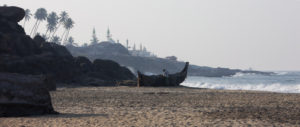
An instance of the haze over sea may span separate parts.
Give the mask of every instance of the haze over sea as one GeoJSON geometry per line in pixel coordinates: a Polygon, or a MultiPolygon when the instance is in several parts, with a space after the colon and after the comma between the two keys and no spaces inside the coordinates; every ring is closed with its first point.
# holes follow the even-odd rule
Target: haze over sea
{"type": "Polygon", "coordinates": [[[185,82],[180,85],[191,87],[200,88],[218,89],[235,90],[247,90],[266,91],[284,93],[300,93],[300,71],[290,71],[288,72],[276,72],[276,74],[268,76],[267,75],[249,74],[243,74],[239,73],[231,77],[222,77],[218,78],[214,77],[198,77],[192,76],[187,78],[185,82]]]}

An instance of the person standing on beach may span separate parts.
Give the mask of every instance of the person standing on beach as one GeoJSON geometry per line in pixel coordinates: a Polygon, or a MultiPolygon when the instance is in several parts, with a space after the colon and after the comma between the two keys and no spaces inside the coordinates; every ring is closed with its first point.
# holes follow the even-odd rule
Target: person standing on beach
{"type": "Polygon", "coordinates": [[[164,77],[168,77],[169,75],[168,71],[165,69],[163,69],[163,75],[164,77]]]}
{"type": "Polygon", "coordinates": [[[165,82],[167,86],[169,83],[168,79],[169,75],[169,72],[165,69],[163,69],[163,75],[165,78],[165,82]]]}

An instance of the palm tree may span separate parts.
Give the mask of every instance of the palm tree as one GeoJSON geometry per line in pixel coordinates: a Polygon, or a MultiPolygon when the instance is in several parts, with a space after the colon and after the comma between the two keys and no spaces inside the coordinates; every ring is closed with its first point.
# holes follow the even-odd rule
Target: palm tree
{"type": "Polygon", "coordinates": [[[59,20],[59,24],[58,25],[54,31],[52,35],[52,38],[54,36],[58,29],[63,23],[64,25],[64,21],[65,23],[68,18],[69,17],[67,12],[66,11],[62,11],[60,14],[59,20]]]}
{"type": "Polygon", "coordinates": [[[40,22],[43,22],[41,21],[46,20],[47,16],[47,12],[46,9],[42,8],[41,8],[37,9],[37,10],[34,15],[34,17],[36,20],[35,24],[32,30],[31,31],[30,35],[35,35],[39,26],[40,22]]]}
{"type": "Polygon", "coordinates": [[[58,36],[54,36],[53,38],[52,36],[51,42],[58,44],[62,44],[59,42],[61,41],[59,37],[58,36]]]}
{"type": "Polygon", "coordinates": [[[25,11],[24,22],[23,27],[25,30],[25,25],[26,21],[30,20],[30,19],[32,15],[29,9],[26,9],[25,11]]]}
{"type": "Polygon", "coordinates": [[[62,11],[60,15],[60,21],[58,22],[63,23],[69,18],[67,11],[66,13],[66,11],[62,11]]]}
{"type": "Polygon", "coordinates": [[[70,18],[69,18],[65,21],[67,22],[64,22],[65,33],[64,31],[62,39],[64,38],[64,41],[62,42],[66,42],[67,41],[70,29],[74,27],[74,21],[70,18]]]}
{"type": "Polygon", "coordinates": [[[66,45],[73,46],[78,46],[78,44],[74,42],[74,38],[73,37],[69,37],[66,45]]]}
{"type": "Polygon", "coordinates": [[[46,36],[49,31],[49,36],[48,36],[50,39],[50,34],[55,30],[58,22],[58,17],[56,13],[55,12],[52,12],[48,15],[47,20],[48,23],[47,26],[46,36]]]}
{"type": "Polygon", "coordinates": [[[35,35],[40,35],[40,36],[45,39],[46,42],[48,39],[46,35],[44,34],[41,35],[38,33],[35,35]]]}

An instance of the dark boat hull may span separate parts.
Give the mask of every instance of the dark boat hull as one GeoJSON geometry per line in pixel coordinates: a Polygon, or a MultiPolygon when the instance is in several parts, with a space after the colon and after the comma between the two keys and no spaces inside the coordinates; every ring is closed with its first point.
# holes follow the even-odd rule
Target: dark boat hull
{"type": "Polygon", "coordinates": [[[189,64],[189,62],[186,62],[184,69],[180,72],[173,74],[171,74],[167,77],[160,75],[156,75],[148,76],[143,74],[139,72],[138,73],[138,86],[158,86],[156,87],[163,86],[178,86],[185,80],[187,76],[187,72],[189,64]]]}

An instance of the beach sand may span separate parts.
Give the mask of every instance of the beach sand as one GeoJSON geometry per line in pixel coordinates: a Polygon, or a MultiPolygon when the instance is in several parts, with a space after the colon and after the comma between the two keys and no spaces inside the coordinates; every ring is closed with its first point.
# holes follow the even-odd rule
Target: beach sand
{"type": "Polygon", "coordinates": [[[45,126],[59,126],[57,127],[67,126],[71,127],[76,126],[108,126],[112,127],[119,126],[134,126],[138,127],[149,126],[273,126],[300,126],[300,94],[287,94],[266,92],[244,91],[216,90],[186,88],[182,87],[174,88],[168,88],[162,87],[158,88],[148,87],[143,87],[139,88],[133,87],[85,87],[81,88],[60,88],[56,91],[51,92],[53,107],[62,114],[56,115],[35,116],[27,117],[22,117],[0,118],[0,127],[17,126],[15,127],[26,126],[40,127],[45,126]]]}

